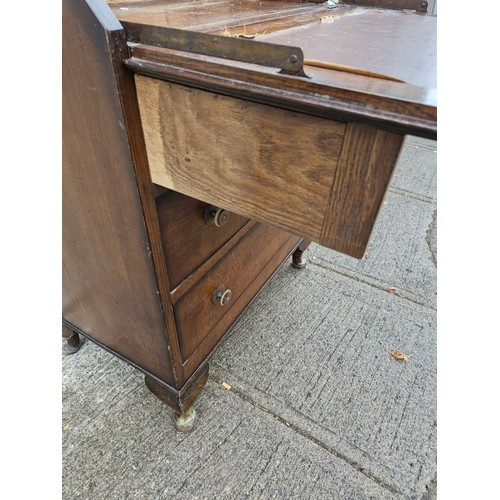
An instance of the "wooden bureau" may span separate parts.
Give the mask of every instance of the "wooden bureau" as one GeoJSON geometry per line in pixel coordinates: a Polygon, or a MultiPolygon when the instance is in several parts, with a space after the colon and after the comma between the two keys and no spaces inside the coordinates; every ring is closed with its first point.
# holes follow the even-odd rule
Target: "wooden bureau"
{"type": "Polygon", "coordinates": [[[295,267],[303,267],[302,253],[311,240],[357,258],[362,258],[406,133],[432,138],[436,137],[435,66],[435,20],[422,14],[422,2],[394,1],[390,6],[411,8],[412,12],[354,6],[263,0],[214,1],[63,0],[63,335],[67,340],[66,353],[78,350],[80,333],[141,370],[151,391],[176,410],[178,430],[191,430],[194,420],[193,404],[208,378],[208,361],[240,315],[275,272],[292,254],[295,267]],[[350,28],[356,37],[341,39],[350,28]],[[332,44],[336,50],[325,50],[325,40],[332,44]]]}

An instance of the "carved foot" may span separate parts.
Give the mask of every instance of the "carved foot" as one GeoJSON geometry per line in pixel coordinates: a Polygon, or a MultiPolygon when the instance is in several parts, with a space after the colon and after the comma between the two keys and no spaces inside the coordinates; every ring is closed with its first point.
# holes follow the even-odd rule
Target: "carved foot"
{"type": "Polygon", "coordinates": [[[292,255],[292,265],[294,268],[303,269],[307,264],[307,260],[304,259],[303,256],[304,251],[307,249],[311,242],[311,240],[303,239],[299,245],[292,255]]]}
{"type": "Polygon", "coordinates": [[[69,328],[65,325],[62,325],[62,337],[64,341],[62,349],[63,354],[70,355],[76,353],[80,349],[81,345],[81,340],[79,334],[75,332],[69,328]]]}
{"type": "Polygon", "coordinates": [[[175,410],[176,414],[175,427],[178,432],[189,432],[193,429],[196,418],[196,412],[192,406],[197,398],[200,394],[208,379],[209,371],[208,362],[194,378],[190,381],[182,388],[178,390],[171,387],[147,375],[145,377],[145,381],[146,385],[151,392],[163,402],[175,410]]]}

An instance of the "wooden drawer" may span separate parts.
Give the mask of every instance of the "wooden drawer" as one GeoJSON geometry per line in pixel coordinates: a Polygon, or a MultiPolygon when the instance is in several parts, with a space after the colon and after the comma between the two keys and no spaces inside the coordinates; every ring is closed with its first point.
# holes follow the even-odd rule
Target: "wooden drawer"
{"type": "Polygon", "coordinates": [[[195,351],[199,351],[195,357],[203,359],[217,343],[228,329],[254,297],[257,292],[272,275],[284,259],[293,251],[300,239],[289,233],[264,224],[256,224],[246,234],[223,258],[175,303],[174,310],[182,357],[184,361],[191,357],[195,351]],[[220,284],[231,291],[231,297],[225,305],[215,304],[212,299],[213,293],[220,284]]]}
{"type": "Polygon", "coordinates": [[[250,220],[234,213],[230,213],[226,223],[221,226],[205,223],[205,212],[209,204],[202,202],[172,191],[168,191],[157,199],[157,211],[160,225],[161,235],[168,271],[171,289],[175,288],[199,266],[213,255],[237,232],[250,220]]]}
{"type": "Polygon", "coordinates": [[[283,109],[138,75],[135,76],[152,181],[160,185],[262,222],[266,222],[360,259],[366,247],[401,147],[403,136],[363,124],[343,122],[283,109]]]}

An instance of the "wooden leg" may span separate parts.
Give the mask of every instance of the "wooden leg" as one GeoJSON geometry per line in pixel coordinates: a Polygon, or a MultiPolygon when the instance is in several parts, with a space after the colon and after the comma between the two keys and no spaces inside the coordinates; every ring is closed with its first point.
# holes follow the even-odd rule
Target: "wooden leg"
{"type": "Polygon", "coordinates": [[[178,432],[190,432],[194,427],[196,419],[196,413],[192,406],[202,391],[208,379],[209,371],[208,362],[202,369],[196,377],[180,390],[176,390],[160,383],[148,375],[144,376],[146,385],[151,392],[163,402],[175,410],[176,414],[175,426],[178,432]]]}
{"type": "Polygon", "coordinates": [[[307,262],[303,257],[304,251],[308,248],[311,243],[311,240],[303,239],[295,251],[292,255],[292,266],[295,268],[301,269],[305,267],[307,262]]]}
{"type": "Polygon", "coordinates": [[[65,341],[62,349],[64,354],[68,355],[76,353],[81,347],[81,342],[79,334],[70,329],[66,325],[62,325],[62,337],[65,341]]]}

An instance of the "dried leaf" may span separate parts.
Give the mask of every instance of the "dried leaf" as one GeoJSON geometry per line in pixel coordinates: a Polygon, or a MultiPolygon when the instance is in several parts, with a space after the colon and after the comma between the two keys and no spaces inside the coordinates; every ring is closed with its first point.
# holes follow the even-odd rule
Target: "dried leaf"
{"type": "Polygon", "coordinates": [[[408,361],[408,359],[407,355],[402,352],[398,351],[391,350],[390,349],[389,354],[398,360],[400,360],[406,362],[408,361]]]}
{"type": "Polygon", "coordinates": [[[231,389],[231,385],[227,384],[226,382],[222,382],[221,385],[224,389],[229,390],[231,389]]]}

